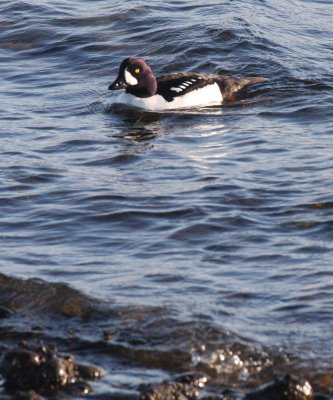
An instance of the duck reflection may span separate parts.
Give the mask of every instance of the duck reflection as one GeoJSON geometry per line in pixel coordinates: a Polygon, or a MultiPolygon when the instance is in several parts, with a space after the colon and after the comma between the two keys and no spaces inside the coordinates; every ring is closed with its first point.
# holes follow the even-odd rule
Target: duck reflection
{"type": "MultiPolygon", "coordinates": [[[[107,112],[110,112],[117,116],[118,121],[120,118],[122,125],[122,130],[121,137],[128,140],[138,142],[149,142],[157,138],[159,134],[160,128],[160,122],[164,119],[163,114],[155,112],[149,112],[145,111],[126,108],[123,105],[113,104],[108,107],[107,112]]],[[[111,127],[114,127],[113,123],[111,127]]]]}
{"type": "MultiPolygon", "coordinates": [[[[162,126],[171,125],[180,125],[185,122],[186,123],[195,116],[201,116],[222,115],[223,110],[221,106],[215,106],[178,110],[172,110],[161,112],[146,111],[139,109],[127,108],[123,105],[114,103],[109,105],[105,111],[114,115],[122,122],[121,137],[127,139],[137,142],[145,142],[154,140],[159,136],[161,131],[165,132],[162,126]]],[[[111,125],[114,129],[114,124],[111,125]]]]}

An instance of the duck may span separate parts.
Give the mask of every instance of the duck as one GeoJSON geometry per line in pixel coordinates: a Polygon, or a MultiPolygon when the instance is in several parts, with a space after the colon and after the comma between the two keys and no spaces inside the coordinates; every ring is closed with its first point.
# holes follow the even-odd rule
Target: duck
{"type": "Polygon", "coordinates": [[[230,100],[233,94],[248,85],[264,82],[268,79],[262,76],[256,77],[232,77],[215,74],[193,73],[195,72],[175,73],[166,75],[156,78],[151,68],[147,62],[141,58],[133,57],[128,57],[123,60],[120,65],[117,77],[113,83],[109,85],[108,90],[115,90],[126,89],[117,99],[117,103],[125,105],[130,108],[141,109],[149,111],[158,111],[210,106],[221,104],[223,101],[230,100]]]}

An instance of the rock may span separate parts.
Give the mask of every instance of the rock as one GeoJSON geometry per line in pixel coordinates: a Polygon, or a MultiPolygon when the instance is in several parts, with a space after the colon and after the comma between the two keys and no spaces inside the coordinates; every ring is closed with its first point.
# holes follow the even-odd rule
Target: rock
{"type": "Polygon", "coordinates": [[[262,386],[255,390],[246,394],[245,399],[248,400],[314,400],[314,393],[312,388],[309,382],[303,379],[295,377],[287,374],[284,378],[276,380],[267,384],[262,386]]]}
{"type": "Polygon", "coordinates": [[[207,380],[206,376],[202,374],[194,374],[183,374],[178,376],[172,381],[165,381],[161,383],[153,385],[149,385],[142,390],[140,395],[139,400],[184,400],[195,399],[199,393],[198,389],[202,387],[206,384],[207,380]]]}
{"type": "Polygon", "coordinates": [[[79,374],[82,379],[93,380],[99,379],[106,374],[104,370],[101,368],[94,365],[81,364],[77,364],[79,374]]]}
{"type": "Polygon", "coordinates": [[[76,380],[78,381],[69,384],[65,386],[61,391],[67,395],[69,395],[75,397],[81,396],[85,396],[92,392],[93,392],[93,390],[91,386],[86,382],[81,380],[76,380]]]}
{"type": "Polygon", "coordinates": [[[0,319],[3,319],[8,318],[14,315],[15,313],[10,309],[6,307],[2,306],[0,306],[0,319]]]}
{"type": "Polygon", "coordinates": [[[46,393],[58,390],[61,387],[76,380],[78,376],[77,367],[73,357],[69,356],[62,357],[57,354],[55,350],[42,347],[31,349],[23,347],[19,347],[5,353],[0,365],[0,371],[5,379],[5,387],[11,390],[35,390],[41,393],[46,393]]]}
{"type": "Polygon", "coordinates": [[[39,399],[39,394],[46,395],[58,392],[69,393],[73,395],[84,395],[89,393],[93,390],[84,379],[95,379],[101,377],[103,371],[94,366],[78,366],[73,356],[59,354],[56,349],[47,347],[40,345],[35,347],[22,343],[21,345],[4,353],[0,363],[0,372],[5,381],[4,386],[9,393],[14,393],[17,398],[39,399]]]}
{"type": "Polygon", "coordinates": [[[11,400],[46,400],[45,398],[40,396],[34,391],[29,391],[25,392],[20,392],[16,393],[12,398],[11,396],[11,400]]]}

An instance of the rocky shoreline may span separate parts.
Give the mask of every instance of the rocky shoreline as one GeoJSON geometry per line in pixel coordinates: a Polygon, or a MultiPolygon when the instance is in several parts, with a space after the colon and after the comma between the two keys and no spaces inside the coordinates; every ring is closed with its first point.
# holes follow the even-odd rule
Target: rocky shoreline
{"type": "Polygon", "coordinates": [[[308,360],[271,349],[267,351],[206,322],[180,321],[169,314],[167,309],[135,307],[118,307],[95,300],[65,284],[51,283],[33,279],[23,280],[0,275],[0,400],[57,400],[90,398],[96,400],[303,400],[333,400],[333,375],[330,368],[322,364],[317,367],[314,359],[308,360]]]}
{"type": "MultiPolygon", "coordinates": [[[[77,363],[75,356],[61,353],[55,347],[47,347],[43,343],[33,344],[22,342],[15,347],[2,352],[0,366],[0,373],[4,380],[3,387],[3,392],[0,396],[0,400],[35,400],[52,399],[56,400],[86,396],[94,392],[93,388],[89,382],[102,378],[106,374],[103,369],[94,365],[77,363]]],[[[137,389],[137,395],[131,395],[122,392],[110,394],[106,399],[167,400],[192,400],[196,399],[207,400],[332,400],[329,395],[316,393],[311,384],[305,379],[287,374],[283,377],[270,382],[255,389],[245,392],[236,388],[225,388],[218,390],[214,384],[211,388],[209,384],[210,379],[208,375],[197,372],[190,372],[176,375],[172,379],[152,384],[142,384],[137,389]]]]}

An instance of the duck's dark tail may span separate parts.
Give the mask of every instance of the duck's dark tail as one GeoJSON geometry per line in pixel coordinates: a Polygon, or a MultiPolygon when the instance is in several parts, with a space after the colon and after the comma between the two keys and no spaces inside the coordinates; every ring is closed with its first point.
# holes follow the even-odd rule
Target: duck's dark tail
{"type": "Polygon", "coordinates": [[[227,77],[221,77],[219,84],[223,96],[223,100],[227,100],[231,98],[232,94],[233,94],[248,85],[260,83],[268,80],[268,78],[262,77],[243,77],[237,78],[229,77],[225,76],[227,77]]]}

